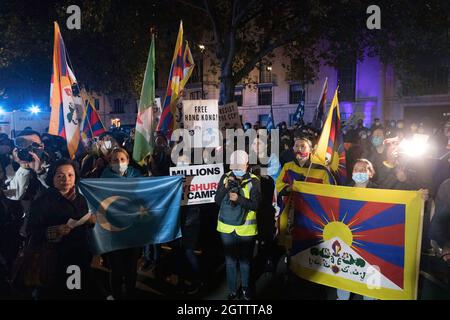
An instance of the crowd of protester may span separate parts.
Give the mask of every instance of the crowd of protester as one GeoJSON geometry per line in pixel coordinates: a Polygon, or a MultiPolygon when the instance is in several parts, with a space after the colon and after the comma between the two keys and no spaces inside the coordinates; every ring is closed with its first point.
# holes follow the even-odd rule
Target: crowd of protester
{"type": "MultiPolygon", "coordinates": [[[[78,192],[77,185],[81,178],[128,178],[144,176],[168,176],[170,167],[192,164],[192,159],[179,158],[176,164],[172,162],[171,151],[173,144],[163,135],[157,135],[153,153],[145,159],[145,166],[139,166],[131,157],[134,141],[133,131],[127,136],[110,131],[86,143],[84,153],[69,161],[65,141],[60,138],[26,129],[11,140],[6,134],[0,134],[0,298],[47,299],[69,299],[98,298],[121,299],[134,297],[138,268],[154,271],[156,276],[164,277],[161,244],[150,244],[143,248],[131,248],[107,253],[99,259],[101,265],[110,270],[109,284],[99,284],[92,266],[93,257],[89,247],[89,235],[96,222],[94,214],[80,227],[73,229],[66,224],[69,219],[78,220],[88,212],[87,200],[78,192]],[[78,265],[84,274],[82,290],[68,291],[66,283],[68,265],[78,265]],[[38,261],[27,261],[28,256],[39,249],[38,261]]],[[[277,228],[280,217],[277,209],[275,191],[279,198],[290,194],[293,180],[330,184],[327,168],[311,163],[311,155],[321,133],[310,124],[298,124],[289,129],[284,121],[278,125],[280,139],[278,156],[272,155],[267,163],[248,164],[248,153],[252,150],[265,150],[264,141],[258,138],[249,142],[245,150],[229,150],[235,165],[225,165],[225,173],[220,181],[214,204],[181,207],[181,220],[182,238],[171,243],[173,272],[178,274],[178,285],[182,293],[196,293],[210,280],[207,276],[211,266],[197,255],[199,248],[205,257],[219,255],[225,261],[229,299],[250,299],[254,297],[255,274],[259,264],[264,271],[275,272],[278,261],[280,245],[287,241],[277,228]],[[296,173],[288,178],[287,171],[296,173]]],[[[342,124],[346,152],[348,185],[353,187],[407,190],[420,190],[427,201],[424,228],[424,249],[434,245],[442,259],[450,262],[449,160],[445,153],[450,137],[449,121],[430,128],[420,123],[407,124],[403,121],[388,121],[384,125],[376,118],[370,128],[364,127],[362,119],[355,125],[342,124]],[[416,149],[417,155],[403,152],[400,147],[403,140],[410,139],[415,133],[429,135],[428,144],[434,146],[425,151],[416,149]]],[[[226,141],[222,147],[215,150],[215,156],[225,157],[227,149],[234,148],[226,141]]],[[[245,123],[243,130],[263,128],[260,123],[245,123]]],[[[349,299],[350,293],[338,290],[338,299],[349,299]]],[[[211,161],[205,152],[203,159],[205,164],[211,161]]],[[[283,222],[289,224],[289,217],[283,222]]]]}

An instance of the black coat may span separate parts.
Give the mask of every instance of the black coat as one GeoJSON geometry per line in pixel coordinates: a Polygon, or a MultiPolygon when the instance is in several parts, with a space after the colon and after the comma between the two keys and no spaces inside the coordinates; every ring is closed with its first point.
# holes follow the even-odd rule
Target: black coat
{"type": "MultiPolygon", "coordinates": [[[[56,254],[55,269],[55,283],[50,284],[51,289],[48,297],[54,298],[54,295],[61,295],[62,299],[70,296],[83,294],[87,291],[88,277],[92,256],[89,249],[89,238],[93,224],[86,223],[71,230],[69,234],[65,236],[58,242],[50,245],[56,254]],[[69,265],[77,265],[81,270],[82,291],[76,290],[67,291],[66,282],[68,276],[66,272],[69,265]]],[[[30,245],[37,247],[47,241],[46,234],[48,227],[59,225],[66,224],[70,218],[78,220],[89,212],[86,200],[81,194],[77,193],[75,199],[71,201],[63,197],[57,189],[50,188],[40,197],[31,203],[30,214],[27,233],[30,237],[30,245]]]]}

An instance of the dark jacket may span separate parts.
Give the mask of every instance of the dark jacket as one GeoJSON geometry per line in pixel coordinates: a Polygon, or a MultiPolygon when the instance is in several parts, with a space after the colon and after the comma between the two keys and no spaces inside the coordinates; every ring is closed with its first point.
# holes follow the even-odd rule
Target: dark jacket
{"type": "MultiPolygon", "coordinates": [[[[260,202],[261,196],[261,189],[259,180],[252,177],[251,181],[252,185],[250,192],[250,200],[242,196],[238,196],[237,204],[243,208],[250,211],[257,211],[260,202]]],[[[224,180],[227,175],[228,174],[224,174],[221,178],[219,184],[215,197],[215,201],[218,206],[221,206],[222,202],[226,195],[230,190],[230,188],[225,188],[224,180]]],[[[241,181],[251,178],[248,172],[243,177],[241,181]]],[[[232,172],[229,177],[233,177],[239,181],[239,179],[235,177],[232,172]]]]}
{"type": "Polygon", "coordinates": [[[446,179],[440,186],[437,193],[435,201],[435,214],[431,222],[430,233],[430,238],[434,240],[442,247],[446,246],[450,247],[450,179],[446,179]]]}
{"type": "MultiPolygon", "coordinates": [[[[63,197],[57,189],[53,188],[49,188],[44,194],[31,203],[29,221],[27,228],[27,233],[31,238],[32,243],[38,245],[46,241],[46,233],[48,227],[65,224],[71,219],[78,220],[88,213],[89,209],[85,198],[77,192],[75,199],[71,201],[63,197]]],[[[63,251],[69,248],[87,247],[88,241],[88,233],[90,226],[85,224],[72,230],[68,235],[64,236],[60,242],[56,244],[56,248],[63,251]]]]}

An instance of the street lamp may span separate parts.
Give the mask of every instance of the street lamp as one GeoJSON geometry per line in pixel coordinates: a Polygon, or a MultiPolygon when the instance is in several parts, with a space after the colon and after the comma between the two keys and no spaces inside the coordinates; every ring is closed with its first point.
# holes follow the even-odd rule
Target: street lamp
{"type": "Polygon", "coordinates": [[[201,98],[203,101],[204,97],[204,88],[203,71],[203,66],[204,56],[205,46],[203,44],[199,44],[198,46],[201,52],[202,57],[201,58],[200,68],[201,78],[201,98]]]}
{"type": "Polygon", "coordinates": [[[27,110],[33,114],[37,114],[41,111],[39,107],[34,105],[32,106],[27,110]]]}

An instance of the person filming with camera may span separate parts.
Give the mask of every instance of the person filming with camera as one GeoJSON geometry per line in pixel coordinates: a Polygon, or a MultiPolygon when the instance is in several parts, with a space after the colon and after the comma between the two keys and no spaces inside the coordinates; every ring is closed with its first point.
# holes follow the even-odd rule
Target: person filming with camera
{"type": "Polygon", "coordinates": [[[224,249],[226,264],[227,281],[229,292],[228,299],[233,300],[238,297],[237,284],[237,263],[239,262],[241,284],[242,286],[242,295],[244,300],[250,300],[251,296],[250,291],[250,278],[251,264],[257,231],[256,211],[258,208],[261,196],[260,182],[256,176],[248,172],[248,155],[245,151],[237,150],[232,153],[230,159],[230,171],[224,174],[221,178],[217,192],[215,196],[215,203],[220,206],[218,218],[217,231],[220,233],[224,249]]]}

